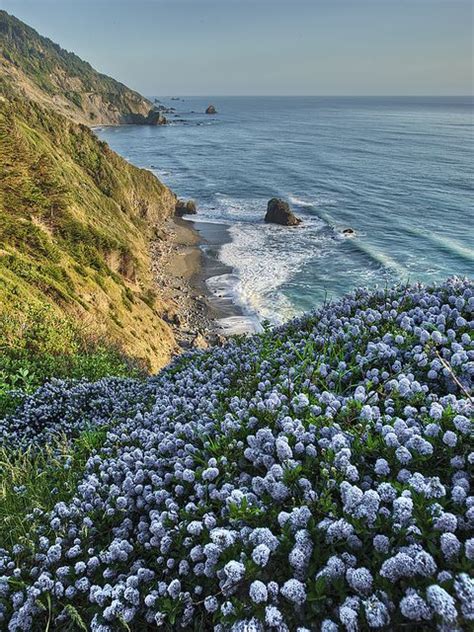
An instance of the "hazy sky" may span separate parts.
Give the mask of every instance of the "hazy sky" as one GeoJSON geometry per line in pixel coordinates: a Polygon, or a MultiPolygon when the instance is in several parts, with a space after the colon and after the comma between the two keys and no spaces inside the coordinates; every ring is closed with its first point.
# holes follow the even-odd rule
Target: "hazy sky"
{"type": "Polygon", "coordinates": [[[0,6],[91,63],[95,67],[147,95],[224,95],[228,94],[321,95],[391,95],[468,94],[472,92],[473,71],[472,50],[473,6],[471,0],[0,0],[0,6]]]}

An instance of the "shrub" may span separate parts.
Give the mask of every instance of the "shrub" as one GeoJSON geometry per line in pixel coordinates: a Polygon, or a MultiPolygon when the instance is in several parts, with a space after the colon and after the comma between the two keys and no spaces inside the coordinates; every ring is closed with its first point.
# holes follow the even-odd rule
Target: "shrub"
{"type": "Polygon", "coordinates": [[[413,629],[466,630],[473,626],[473,499],[470,489],[473,462],[472,416],[474,284],[455,279],[437,287],[415,287],[356,292],[334,304],[261,335],[229,342],[225,347],[183,355],[158,376],[136,386],[120,389],[120,380],[105,385],[99,396],[94,384],[57,385],[31,396],[19,411],[5,420],[0,433],[34,452],[60,432],[71,438],[81,434],[85,421],[109,429],[102,445],[88,458],[72,498],[49,509],[32,509],[36,529],[1,553],[0,596],[9,630],[73,627],[72,615],[90,630],[180,628],[223,631],[413,629]],[[97,416],[86,412],[97,396],[100,402],[97,416]],[[22,428],[35,428],[25,438],[22,428]]]}
{"type": "Polygon", "coordinates": [[[119,349],[92,335],[87,329],[81,330],[74,321],[57,313],[47,304],[32,304],[26,307],[11,300],[0,313],[0,417],[12,411],[19,403],[24,395],[32,392],[51,378],[62,378],[85,379],[95,381],[107,376],[140,376],[144,374],[143,369],[137,362],[125,357],[119,349]]]}

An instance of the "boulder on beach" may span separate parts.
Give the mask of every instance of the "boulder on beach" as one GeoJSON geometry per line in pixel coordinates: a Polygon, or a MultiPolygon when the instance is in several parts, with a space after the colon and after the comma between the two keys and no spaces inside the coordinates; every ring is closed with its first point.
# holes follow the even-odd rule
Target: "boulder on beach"
{"type": "Polygon", "coordinates": [[[191,344],[193,348],[200,349],[205,349],[209,347],[208,341],[206,339],[202,334],[202,333],[198,332],[193,339],[191,344]]]}
{"type": "Polygon", "coordinates": [[[217,114],[217,111],[214,105],[209,105],[206,110],[205,113],[208,114],[217,114]]]}
{"type": "Polygon", "coordinates": [[[301,223],[303,221],[294,215],[290,208],[288,203],[283,200],[276,198],[272,198],[268,203],[265,218],[265,222],[274,223],[287,226],[295,226],[301,223]]]}
{"type": "Polygon", "coordinates": [[[197,206],[195,200],[190,200],[184,201],[186,200],[177,199],[175,206],[175,215],[180,217],[184,215],[192,215],[197,213],[197,206]]]}

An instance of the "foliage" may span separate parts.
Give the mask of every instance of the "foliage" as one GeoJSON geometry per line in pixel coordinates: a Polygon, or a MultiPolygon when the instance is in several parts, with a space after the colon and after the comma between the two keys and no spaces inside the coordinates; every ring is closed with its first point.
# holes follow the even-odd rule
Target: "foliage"
{"type": "Polygon", "coordinates": [[[5,97],[0,104],[0,305],[8,305],[12,298],[26,305],[36,302],[51,305],[80,322],[85,320],[97,331],[107,331],[109,340],[123,348],[128,355],[139,358],[155,369],[167,361],[173,346],[172,333],[160,317],[158,307],[148,298],[153,291],[153,279],[150,272],[149,237],[151,227],[166,218],[171,211],[173,196],[150,172],[132,167],[98,140],[88,128],[74,124],[37,104],[16,96],[11,88],[5,87],[5,97]]]}
{"type": "Polygon", "coordinates": [[[25,451],[0,448],[0,542],[12,546],[16,543],[24,541],[37,525],[30,520],[26,520],[26,516],[36,508],[42,511],[50,511],[57,502],[68,501],[74,494],[85,464],[91,453],[101,447],[106,435],[106,428],[82,431],[76,439],[68,440],[64,437],[59,437],[50,444],[46,445],[41,452],[36,452],[31,449],[25,451]]]}
{"type": "Polygon", "coordinates": [[[34,304],[27,306],[10,301],[7,307],[0,311],[0,417],[13,410],[27,393],[31,393],[52,377],[59,378],[86,379],[94,381],[109,375],[122,376],[143,376],[143,369],[138,363],[126,358],[119,350],[100,338],[94,337],[88,330],[81,330],[75,321],[56,312],[48,304],[34,304]]]}
{"type": "Polygon", "coordinates": [[[29,493],[27,521],[34,523],[22,540],[16,534],[0,554],[0,598],[10,630],[67,629],[78,623],[93,631],[172,629],[230,631],[297,630],[330,632],[365,629],[469,630],[474,619],[472,564],[474,557],[472,475],[473,464],[472,421],[474,283],[454,278],[437,287],[414,286],[372,291],[359,290],[338,302],[261,335],[230,341],[225,347],[183,355],[159,375],[141,383],[117,378],[94,383],[50,383],[31,395],[0,426],[9,453],[36,455],[62,437],[73,445],[85,430],[107,433],[92,450],[77,479],[57,491],[68,500],[44,506],[29,493]]]}

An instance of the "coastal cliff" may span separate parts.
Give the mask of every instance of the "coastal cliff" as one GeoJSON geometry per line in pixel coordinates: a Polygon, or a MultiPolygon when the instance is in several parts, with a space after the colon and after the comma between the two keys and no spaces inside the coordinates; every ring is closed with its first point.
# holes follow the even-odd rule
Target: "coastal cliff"
{"type": "Polygon", "coordinates": [[[0,187],[0,296],[3,306],[7,305],[12,294],[21,302],[44,301],[88,324],[96,331],[103,331],[127,353],[146,362],[153,369],[167,362],[175,344],[172,331],[159,315],[167,308],[157,300],[150,268],[149,244],[154,228],[168,218],[174,210],[175,196],[148,171],[135,168],[112,151],[85,126],[77,125],[36,103],[13,97],[0,102],[0,148],[2,177],[0,187]]]}
{"type": "Polygon", "coordinates": [[[111,124],[144,123],[151,122],[147,117],[153,110],[153,104],[146,98],[112,78],[96,71],[91,65],[74,54],[63,49],[49,39],[38,34],[35,30],[5,11],[0,11],[0,76],[8,78],[20,94],[70,118],[76,122],[88,125],[111,124]]]}
{"type": "Polygon", "coordinates": [[[22,314],[30,305],[44,305],[71,319],[93,337],[104,336],[128,356],[154,371],[166,364],[178,347],[175,334],[168,323],[180,306],[159,287],[150,256],[151,244],[159,230],[161,239],[169,239],[169,231],[164,226],[175,210],[176,196],[149,171],[134,167],[109,148],[83,123],[122,123],[144,116],[151,105],[147,100],[114,80],[99,74],[76,56],[63,50],[5,12],[0,14],[0,317],[14,310],[22,314]]]}

